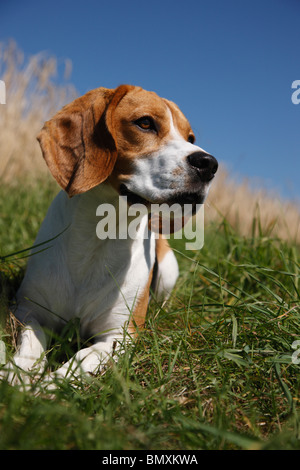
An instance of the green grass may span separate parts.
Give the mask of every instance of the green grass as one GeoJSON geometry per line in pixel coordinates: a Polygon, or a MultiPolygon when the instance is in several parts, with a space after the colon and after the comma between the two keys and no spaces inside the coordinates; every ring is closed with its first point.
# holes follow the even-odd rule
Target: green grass
{"type": "MultiPolygon", "coordinates": [[[[77,384],[62,382],[52,398],[47,392],[36,395],[36,385],[24,392],[0,381],[0,449],[163,449],[167,450],[224,449],[300,449],[299,408],[299,365],[292,363],[292,343],[300,338],[300,319],[299,290],[300,257],[299,248],[260,232],[259,236],[241,237],[224,221],[221,225],[206,227],[204,248],[198,252],[184,251],[182,241],[173,241],[182,274],[171,299],[163,308],[151,301],[145,329],[115,364],[111,364],[106,373],[77,384]]],[[[43,183],[33,188],[12,190],[2,186],[0,190],[0,229],[2,257],[32,245],[36,232],[56,189],[52,184],[43,183]]],[[[3,325],[7,314],[7,306],[21,279],[26,259],[15,261],[16,256],[2,258],[0,266],[2,292],[0,308],[3,325]]],[[[57,340],[50,353],[50,361],[55,362],[62,353],[67,356],[77,343],[77,323],[69,323],[65,337],[57,340]]],[[[1,327],[9,356],[13,352],[9,326],[1,327]]],[[[259,226],[259,220],[252,223],[259,226]]]]}

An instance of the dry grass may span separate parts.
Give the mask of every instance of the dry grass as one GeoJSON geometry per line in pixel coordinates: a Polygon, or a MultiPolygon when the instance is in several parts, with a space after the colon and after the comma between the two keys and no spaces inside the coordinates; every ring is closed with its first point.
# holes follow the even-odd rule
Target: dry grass
{"type": "Polygon", "coordinates": [[[239,184],[229,177],[225,169],[221,168],[212,187],[207,201],[206,220],[210,220],[221,221],[225,219],[236,229],[243,235],[260,235],[277,237],[283,240],[286,240],[300,244],[300,213],[299,206],[296,202],[282,200],[278,194],[269,192],[263,189],[257,190],[252,189],[248,181],[241,181],[239,184]]]}
{"type": "MultiPolygon", "coordinates": [[[[7,45],[0,44],[0,78],[5,81],[7,90],[6,105],[0,105],[0,123],[1,127],[0,140],[1,155],[0,162],[0,178],[3,183],[23,182],[27,179],[32,181],[41,175],[50,175],[42,158],[36,137],[45,120],[50,117],[67,102],[71,101],[76,95],[74,87],[67,80],[64,86],[58,85],[55,81],[59,64],[55,58],[46,56],[42,53],[34,56],[25,61],[22,53],[13,42],[7,45]]],[[[225,169],[220,170],[210,193],[205,214],[207,220],[220,220],[225,219],[243,234],[248,235],[259,232],[289,240],[300,242],[300,211],[296,204],[280,200],[276,195],[268,194],[263,191],[253,191],[247,183],[238,184],[229,178],[225,169]]],[[[71,67],[68,62],[65,66],[65,73],[71,67]]]]}
{"type": "MultiPolygon", "coordinates": [[[[46,166],[41,156],[41,152],[36,137],[45,120],[49,119],[60,107],[73,99],[76,95],[73,85],[67,83],[63,86],[59,86],[55,81],[59,65],[57,60],[42,53],[33,56],[25,61],[23,54],[13,41],[8,44],[0,44],[0,78],[6,83],[6,104],[0,106],[0,124],[1,128],[0,139],[1,156],[0,161],[0,175],[1,181],[11,183],[27,177],[34,178],[46,172],[46,166]]],[[[65,63],[65,76],[70,71],[70,63],[65,63]]]]}

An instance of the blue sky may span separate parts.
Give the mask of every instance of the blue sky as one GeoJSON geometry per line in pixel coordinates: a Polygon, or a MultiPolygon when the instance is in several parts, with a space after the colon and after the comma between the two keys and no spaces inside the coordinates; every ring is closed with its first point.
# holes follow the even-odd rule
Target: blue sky
{"type": "Polygon", "coordinates": [[[27,56],[44,50],[61,60],[71,59],[73,66],[71,79],[80,94],[100,86],[113,88],[122,83],[138,85],[176,102],[187,116],[196,134],[198,144],[224,163],[236,178],[246,177],[262,186],[278,190],[283,196],[300,200],[300,106],[292,103],[292,82],[300,79],[300,0],[154,0],[148,1],[126,0],[87,0],[83,1],[69,0],[0,0],[0,42],[13,38],[27,56]]]}

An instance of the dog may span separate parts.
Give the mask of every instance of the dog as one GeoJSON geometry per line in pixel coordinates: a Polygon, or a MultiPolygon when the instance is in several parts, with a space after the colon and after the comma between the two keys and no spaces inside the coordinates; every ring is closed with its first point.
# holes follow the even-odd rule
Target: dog
{"type": "Polygon", "coordinates": [[[145,215],[138,226],[135,236],[100,240],[96,234],[96,212],[99,205],[108,204],[117,209],[118,198],[126,196],[128,208],[136,203],[148,205],[154,203],[203,204],[218,167],[217,160],[195,144],[195,136],[188,121],[176,104],[153,93],[132,85],[121,85],[114,89],[99,88],[91,91],[62,108],[52,119],[46,122],[38,137],[43,156],[54,178],[62,188],[50,206],[36,239],[35,246],[43,244],[39,253],[30,256],[24,278],[17,294],[15,317],[24,325],[13,360],[13,367],[7,367],[10,382],[16,379],[16,368],[23,373],[37,370],[46,364],[47,336],[44,330],[60,332],[67,322],[76,317],[80,319],[80,334],[82,338],[93,338],[93,344],[81,349],[55,372],[56,378],[98,373],[123,337],[124,328],[131,337],[143,326],[148,306],[150,288],[154,291],[157,298],[161,300],[168,298],[176,282],[179,271],[175,255],[164,237],[149,231],[149,218],[145,215]]]}

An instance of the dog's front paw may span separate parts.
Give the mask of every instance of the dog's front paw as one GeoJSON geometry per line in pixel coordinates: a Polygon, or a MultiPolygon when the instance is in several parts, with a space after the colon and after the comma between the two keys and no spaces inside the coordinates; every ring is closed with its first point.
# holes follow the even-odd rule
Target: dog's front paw
{"type": "Polygon", "coordinates": [[[0,379],[5,380],[10,384],[14,386],[19,385],[28,385],[32,383],[40,377],[40,373],[44,366],[44,361],[39,361],[38,363],[31,358],[15,357],[13,361],[8,363],[1,369],[0,374],[0,379]]]}

